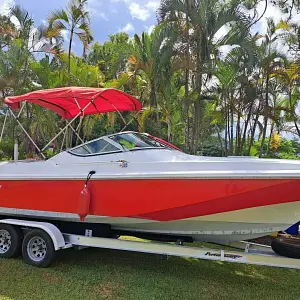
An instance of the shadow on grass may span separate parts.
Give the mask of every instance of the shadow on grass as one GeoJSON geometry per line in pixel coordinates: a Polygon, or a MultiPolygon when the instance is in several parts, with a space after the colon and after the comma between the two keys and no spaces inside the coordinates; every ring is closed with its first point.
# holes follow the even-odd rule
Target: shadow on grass
{"type": "Polygon", "coordinates": [[[91,268],[107,268],[112,272],[114,271],[128,273],[135,271],[139,274],[145,274],[146,277],[152,276],[163,275],[168,276],[166,278],[186,281],[188,277],[191,280],[201,280],[209,282],[218,281],[230,285],[234,281],[235,283],[244,281],[246,276],[249,285],[258,281],[273,282],[280,282],[282,276],[279,275],[282,273],[293,274],[299,278],[300,272],[295,270],[274,268],[216,261],[210,261],[192,258],[172,257],[170,256],[167,258],[161,255],[138,253],[117,250],[97,249],[85,249],[80,252],[69,250],[65,253],[61,252],[58,265],[64,260],[64,265],[69,264],[73,267],[89,264],[91,268]]]}
{"type": "Polygon", "coordinates": [[[38,269],[24,264],[21,259],[13,260],[1,260],[0,267],[0,272],[7,275],[6,280],[0,279],[0,288],[7,300],[11,298],[15,300],[32,299],[138,299],[239,299],[247,300],[252,299],[298,299],[300,294],[300,287],[292,282],[300,282],[300,272],[293,270],[210,261],[187,258],[173,257],[166,259],[159,255],[113,250],[91,248],[78,251],[71,249],[59,251],[54,265],[49,269],[38,269]]]}

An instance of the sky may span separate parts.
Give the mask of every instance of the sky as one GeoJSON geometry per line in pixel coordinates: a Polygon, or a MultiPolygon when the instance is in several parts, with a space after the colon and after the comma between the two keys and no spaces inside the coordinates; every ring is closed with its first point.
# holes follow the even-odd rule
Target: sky
{"type": "MultiPolygon", "coordinates": [[[[91,15],[92,33],[95,41],[102,43],[107,40],[109,35],[122,31],[127,32],[131,37],[135,33],[140,34],[144,31],[150,32],[156,23],[156,12],[161,0],[89,0],[88,9],[91,15]]],[[[67,5],[68,0],[52,0],[48,1],[38,0],[0,0],[0,13],[6,13],[9,7],[15,4],[19,4],[31,14],[37,26],[46,21],[49,13],[53,10],[63,8],[67,5]]],[[[268,8],[263,18],[252,29],[253,33],[258,32],[265,34],[267,27],[266,19],[272,17],[276,23],[286,16],[282,14],[278,7],[271,4],[271,0],[268,0],[268,8]]],[[[78,55],[82,55],[82,48],[81,43],[75,40],[73,47],[73,51],[78,55]]],[[[261,0],[257,7],[258,16],[264,11],[265,4],[265,0],[261,0]]],[[[223,36],[227,31],[226,27],[222,27],[217,34],[217,39],[223,36]]],[[[220,49],[225,56],[232,47],[230,46],[224,46],[220,49]]],[[[300,15],[294,15],[292,21],[300,23],[300,15]]],[[[286,45],[280,44],[278,48],[284,51],[287,50],[286,45]]],[[[68,42],[68,37],[64,35],[66,43],[68,42]]]]}
{"type": "MultiPolygon", "coordinates": [[[[95,41],[102,43],[107,40],[109,35],[122,31],[127,32],[131,37],[135,33],[140,34],[144,31],[150,32],[156,23],[156,12],[161,0],[88,0],[88,9],[91,15],[92,33],[95,41]]],[[[67,5],[68,0],[53,0],[49,1],[37,0],[0,0],[0,13],[4,13],[7,8],[15,3],[20,5],[30,13],[35,21],[36,27],[46,21],[50,12],[56,9],[63,8],[67,5]]],[[[252,31],[259,32],[262,34],[266,33],[267,25],[266,18],[272,17],[276,23],[286,16],[282,14],[278,7],[271,4],[271,0],[268,0],[268,8],[263,18],[255,26],[252,31]]],[[[73,51],[79,56],[82,52],[82,47],[79,42],[74,40],[73,51]]],[[[261,0],[257,7],[258,16],[264,11],[265,5],[265,1],[261,0]]],[[[226,27],[222,27],[217,34],[218,39],[227,32],[226,27]]],[[[220,50],[226,55],[232,46],[223,46],[220,50]]],[[[293,16],[295,21],[299,22],[300,16],[293,16]]],[[[67,45],[68,39],[67,33],[64,37],[67,45]]],[[[280,45],[280,48],[285,50],[284,45],[280,45]]]]}
{"type": "MultiPolygon", "coordinates": [[[[135,33],[141,34],[144,31],[150,31],[157,22],[155,13],[161,0],[89,0],[88,9],[91,15],[92,33],[95,41],[102,43],[107,40],[109,35],[121,31],[125,31],[131,36],[135,33]]],[[[67,5],[68,0],[53,0],[49,1],[37,0],[0,0],[0,12],[5,11],[8,6],[15,4],[19,4],[31,14],[36,24],[39,25],[46,21],[48,14],[53,10],[63,8],[67,5]]],[[[75,42],[75,52],[78,52],[79,42],[75,42]]]]}

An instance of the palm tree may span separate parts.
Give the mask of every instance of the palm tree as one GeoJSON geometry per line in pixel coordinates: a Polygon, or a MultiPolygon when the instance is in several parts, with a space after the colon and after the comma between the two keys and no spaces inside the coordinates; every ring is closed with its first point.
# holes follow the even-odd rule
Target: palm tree
{"type": "Polygon", "coordinates": [[[182,75],[180,71],[175,71],[169,68],[166,68],[163,73],[161,79],[161,83],[159,87],[159,92],[161,96],[160,107],[161,114],[162,120],[167,126],[167,132],[165,135],[169,142],[173,142],[175,136],[176,131],[180,137],[180,133],[184,126],[182,115],[182,102],[183,94],[182,89],[184,85],[184,81],[182,75]]]}
{"type": "Polygon", "coordinates": [[[100,69],[104,73],[107,80],[117,79],[119,72],[125,72],[127,69],[128,58],[132,55],[132,44],[127,33],[120,32],[109,36],[109,41],[104,42],[102,45],[97,42],[91,47],[91,50],[88,56],[88,63],[94,65],[99,65],[100,69]]]}
{"type": "Polygon", "coordinates": [[[263,111],[264,119],[263,130],[261,144],[259,155],[261,157],[263,153],[263,148],[265,141],[268,123],[270,112],[270,94],[271,76],[280,65],[280,60],[285,60],[285,56],[279,52],[274,48],[274,44],[281,36],[280,34],[276,34],[277,29],[284,29],[284,25],[281,21],[276,27],[273,19],[268,19],[267,23],[268,23],[267,33],[263,37],[263,41],[260,47],[260,66],[262,75],[265,82],[265,86],[264,89],[265,91],[264,112],[263,111]]]}
{"type": "Polygon", "coordinates": [[[202,114],[201,110],[202,102],[201,104],[203,84],[211,74],[214,62],[217,57],[217,49],[223,45],[236,43],[238,35],[241,40],[241,34],[247,33],[247,28],[249,21],[243,13],[238,5],[233,1],[226,4],[222,3],[218,0],[203,0],[199,1],[193,0],[162,0],[159,10],[159,21],[172,20],[173,16],[180,14],[186,15],[188,22],[188,27],[192,33],[189,39],[189,48],[191,53],[191,57],[194,61],[195,67],[193,71],[195,79],[194,84],[195,99],[194,102],[194,122],[192,138],[192,150],[195,154],[200,135],[200,119],[202,114]],[[234,27],[225,35],[218,39],[216,37],[217,32],[224,26],[230,27],[234,23],[240,24],[239,31],[234,27]]]}
{"type": "Polygon", "coordinates": [[[58,33],[62,34],[63,31],[68,31],[70,36],[69,40],[68,55],[68,72],[70,75],[71,67],[71,58],[72,44],[74,36],[77,36],[83,45],[83,55],[85,56],[87,48],[93,39],[91,33],[89,12],[86,9],[86,5],[89,0],[70,0],[65,10],[64,9],[58,10],[53,11],[49,16],[49,31],[54,33],[52,34],[58,33]]]}
{"type": "Polygon", "coordinates": [[[159,9],[158,13],[159,15],[158,17],[160,21],[163,20],[167,22],[172,23],[176,25],[178,29],[178,38],[177,42],[176,55],[177,60],[175,64],[177,64],[184,73],[184,92],[185,94],[182,100],[183,117],[185,121],[184,123],[185,125],[184,131],[185,147],[186,151],[189,151],[190,145],[189,146],[190,138],[189,139],[191,127],[190,116],[191,101],[190,98],[191,84],[190,86],[191,80],[192,60],[190,59],[190,55],[191,31],[190,33],[191,26],[189,20],[188,10],[190,9],[190,5],[189,1],[181,0],[177,4],[181,6],[186,8],[186,13],[182,13],[181,10],[172,10],[165,16],[162,19],[160,15],[162,13],[159,9]]]}
{"type": "MultiPolygon", "coordinates": [[[[28,11],[24,9],[19,5],[15,5],[10,11],[9,20],[13,17],[15,20],[16,25],[9,30],[13,30],[10,34],[12,40],[19,40],[22,47],[26,48],[31,53],[38,52],[43,53],[56,54],[61,51],[62,42],[62,38],[59,34],[53,35],[44,24],[36,27],[33,20],[28,11]]],[[[7,31],[10,27],[9,21],[6,26],[3,23],[2,29],[7,31]]]]}
{"type": "Polygon", "coordinates": [[[158,126],[160,122],[159,116],[158,91],[163,70],[166,65],[170,63],[173,53],[173,45],[176,38],[175,31],[176,29],[168,24],[159,24],[150,35],[144,32],[141,37],[136,34],[134,37],[133,51],[133,55],[129,58],[130,68],[135,74],[142,72],[146,78],[148,82],[150,92],[149,95],[149,102],[150,108],[155,108],[156,112],[156,119],[158,126]]]}
{"type": "Polygon", "coordinates": [[[298,85],[300,80],[300,68],[298,64],[287,62],[287,65],[278,69],[275,74],[279,81],[282,85],[282,90],[287,97],[289,105],[289,112],[291,120],[294,124],[297,134],[300,138],[300,132],[299,117],[297,112],[297,108],[299,105],[299,98],[300,98],[298,85]]]}
{"type": "Polygon", "coordinates": [[[13,39],[16,35],[16,28],[14,24],[13,24],[8,16],[2,15],[0,13],[0,49],[2,49],[6,47],[11,43],[13,39]]]}
{"type": "Polygon", "coordinates": [[[216,90],[220,95],[220,99],[218,105],[223,113],[223,120],[225,120],[225,155],[227,155],[227,151],[229,147],[229,153],[232,154],[233,150],[233,115],[235,110],[234,107],[233,90],[235,90],[237,86],[238,69],[234,63],[229,64],[225,61],[217,61],[217,68],[215,72],[215,75],[218,80],[216,84],[216,90]]]}

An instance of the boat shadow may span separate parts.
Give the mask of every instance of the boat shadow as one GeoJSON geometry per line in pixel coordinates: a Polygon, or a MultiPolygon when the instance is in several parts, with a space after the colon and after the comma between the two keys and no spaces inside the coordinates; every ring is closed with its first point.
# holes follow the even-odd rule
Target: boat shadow
{"type": "Polygon", "coordinates": [[[264,281],[277,282],[278,279],[277,274],[281,272],[293,273],[300,271],[295,270],[275,268],[275,272],[270,272],[271,267],[241,264],[226,262],[205,260],[201,259],[184,257],[178,257],[154,254],[134,252],[119,250],[88,248],[78,251],[72,249],[68,249],[63,251],[59,251],[56,262],[53,267],[59,271],[59,269],[69,265],[68,269],[75,269],[83,265],[87,268],[98,268],[110,270],[116,270],[121,273],[130,273],[135,271],[149,275],[150,272],[154,277],[157,273],[164,274],[170,278],[175,277],[182,280],[191,279],[220,281],[224,282],[228,281],[228,284],[232,283],[233,276],[237,282],[243,282],[246,278],[251,281],[264,280],[264,281]]]}

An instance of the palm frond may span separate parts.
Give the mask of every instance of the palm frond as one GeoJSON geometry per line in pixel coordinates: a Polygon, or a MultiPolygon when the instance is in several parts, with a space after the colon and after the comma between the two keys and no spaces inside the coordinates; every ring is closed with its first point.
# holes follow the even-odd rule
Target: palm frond
{"type": "Polygon", "coordinates": [[[69,24],[69,19],[66,11],[62,9],[57,9],[59,10],[53,10],[55,11],[51,12],[48,18],[49,23],[49,27],[52,28],[53,24],[58,22],[62,24],[64,22],[69,24]]]}

